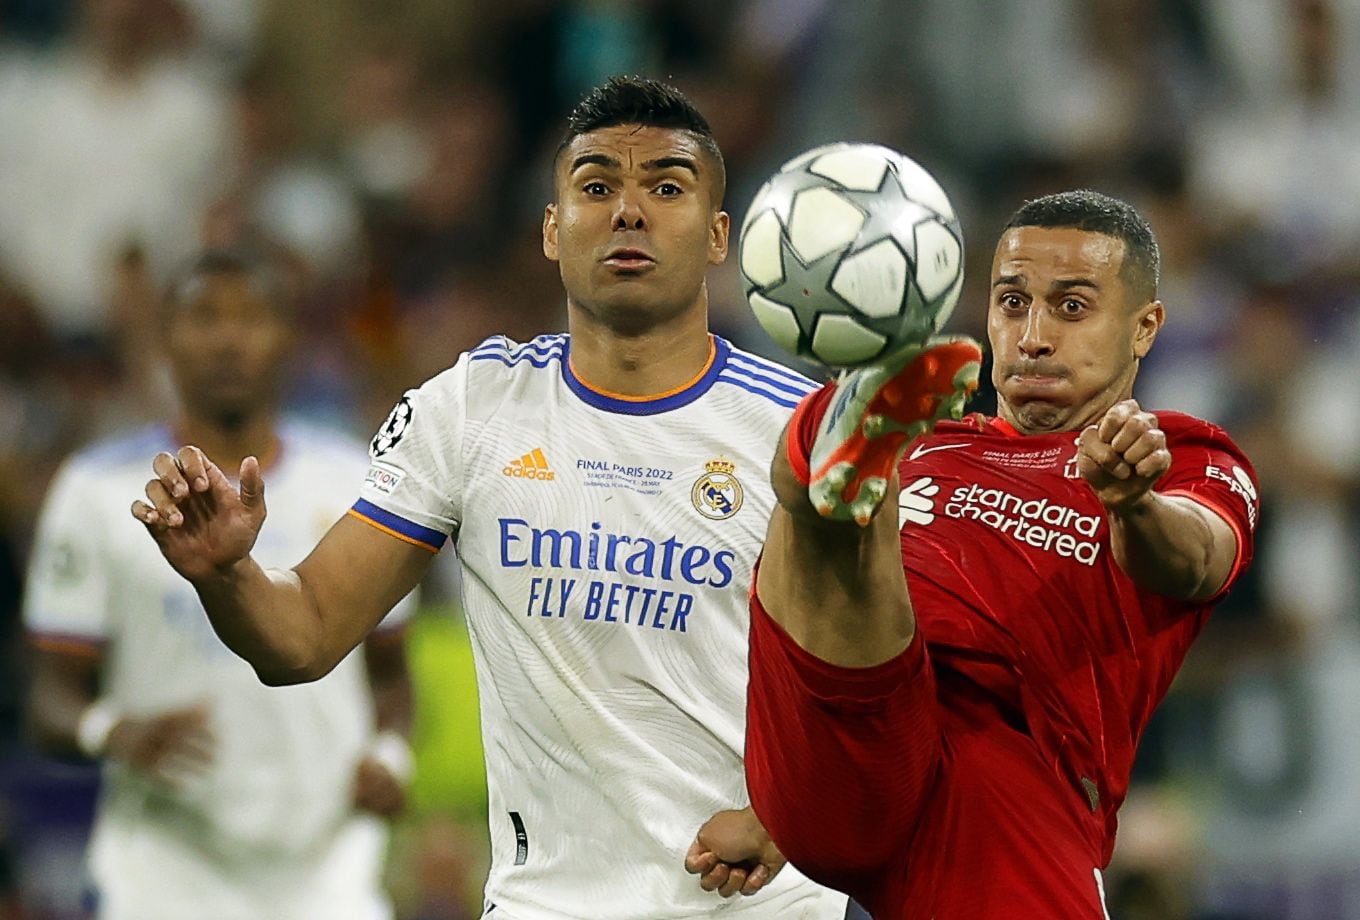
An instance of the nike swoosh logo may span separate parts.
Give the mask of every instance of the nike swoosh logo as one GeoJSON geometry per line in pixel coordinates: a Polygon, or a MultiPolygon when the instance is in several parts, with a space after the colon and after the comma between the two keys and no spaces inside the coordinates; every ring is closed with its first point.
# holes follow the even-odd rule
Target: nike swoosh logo
{"type": "Polygon", "coordinates": [[[920,457],[933,452],[961,448],[969,446],[968,442],[962,443],[943,444],[927,447],[923,445],[918,445],[907,458],[910,461],[914,461],[920,457]]]}

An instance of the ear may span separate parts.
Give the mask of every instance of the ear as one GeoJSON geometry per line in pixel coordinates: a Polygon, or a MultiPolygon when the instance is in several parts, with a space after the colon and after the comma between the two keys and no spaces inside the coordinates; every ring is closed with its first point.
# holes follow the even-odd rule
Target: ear
{"type": "Polygon", "coordinates": [[[730,215],[724,211],[716,211],[713,215],[711,220],[708,253],[708,262],[713,265],[719,265],[724,262],[728,254],[730,231],[730,215]]]}
{"type": "Polygon", "coordinates": [[[542,243],[544,256],[553,262],[558,261],[558,227],[555,203],[549,203],[545,208],[542,231],[542,243]]]}
{"type": "Polygon", "coordinates": [[[1152,301],[1139,309],[1133,343],[1133,350],[1135,358],[1142,359],[1149,353],[1158,334],[1165,322],[1165,308],[1161,301],[1152,301]]]}

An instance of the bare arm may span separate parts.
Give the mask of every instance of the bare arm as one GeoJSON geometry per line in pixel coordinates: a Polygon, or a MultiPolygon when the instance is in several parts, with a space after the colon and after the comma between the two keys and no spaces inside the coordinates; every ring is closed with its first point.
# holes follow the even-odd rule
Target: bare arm
{"type": "Polygon", "coordinates": [[[405,651],[404,630],[388,630],[371,635],[363,645],[369,686],[374,700],[377,730],[394,732],[409,738],[412,722],[413,702],[405,651]]]}
{"type": "Polygon", "coordinates": [[[92,649],[88,654],[69,653],[34,649],[33,674],[27,702],[27,719],[29,731],[36,747],[47,754],[62,757],[83,756],[76,739],[80,718],[96,699],[102,654],[92,649]]]}
{"type": "Polygon", "coordinates": [[[414,764],[408,741],[412,717],[412,697],[402,632],[395,630],[372,634],[363,646],[370,690],[373,698],[378,734],[369,750],[357,766],[355,775],[354,800],[356,807],[383,817],[394,817],[403,811],[406,803],[406,792],[414,764]]]}
{"type": "Polygon", "coordinates": [[[82,746],[80,739],[82,721],[95,703],[102,659],[100,653],[80,654],[37,649],[34,660],[34,674],[28,702],[28,722],[37,748],[50,754],[64,757],[105,756],[122,762],[144,774],[174,786],[212,762],[215,744],[204,707],[192,706],[142,718],[117,717],[106,731],[97,751],[82,746]]]}
{"type": "Polygon", "coordinates": [[[398,540],[348,515],[336,523],[304,561],[290,570],[265,570],[249,554],[265,518],[264,485],[256,458],[248,457],[241,465],[239,490],[232,486],[220,469],[196,448],[184,447],[174,456],[163,453],[152,464],[157,476],[147,484],[147,501],[135,501],[131,513],[146,526],[170,564],[194,586],[217,634],[229,648],[253,666],[263,683],[277,686],[320,679],[354,649],[397,601],[414,588],[430,564],[431,552],[398,540]]]}
{"type": "Polygon", "coordinates": [[[1152,492],[1154,484],[1171,468],[1171,456],[1155,416],[1142,411],[1134,400],[1126,400],[1111,408],[1099,423],[1082,431],[1078,459],[1079,470],[1106,508],[1115,560],[1139,587],[1152,592],[1186,600],[1205,600],[1217,594],[1227,582],[1238,553],[1237,538],[1225,519],[1191,499],[1152,492]]]}

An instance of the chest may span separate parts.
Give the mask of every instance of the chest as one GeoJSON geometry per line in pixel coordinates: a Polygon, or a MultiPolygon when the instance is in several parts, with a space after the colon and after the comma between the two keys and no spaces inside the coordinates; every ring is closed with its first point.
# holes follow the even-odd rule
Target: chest
{"type": "Polygon", "coordinates": [[[530,556],[557,553],[588,568],[622,566],[642,540],[675,547],[658,551],[672,575],[690,570],[694,577],[723,549],[751,559],[763,538],[773,501],[768,482],[768,466],[777,432],[733,432],[720,425],[707,425],[702,414],[630,417],[582,411],[542,414],[531,426],[518,419],[490,418],[477,427],[468,438],[460,545],[500,547],[500,555],[519,553],[518,539],[525,533],[530,556]],[[558,539],[533,536],[546,528],[565,535],[558,539]]]}
{"type": "Polygon", "coordinates": [[[1108,556],[1108,526],[1102,506],[1077,472],[1075,437],[1038,438],[1038,443],[1016,443],[1009,439],[929,441],[912,449],[902,461],[899,518],[904,534],[904,552],[911,558],[944,553],[956,559],[971,576],[1000,571],[1008,578],[1027,576],[1045,581],[1065,577],[1082,579],[1103,568],[1108,556]]]}

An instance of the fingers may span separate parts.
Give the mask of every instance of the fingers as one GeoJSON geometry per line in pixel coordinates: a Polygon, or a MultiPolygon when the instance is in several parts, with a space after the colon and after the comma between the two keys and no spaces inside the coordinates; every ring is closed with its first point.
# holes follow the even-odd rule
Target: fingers
{"type": "Polygon", "coordinates": [[[724,898],[729,898],[740,892],[745,884],[749,874],[746,868],[738,866],[734,866],[729,869],[727,880],[718,887],[718,893],[724,898]]]}
{"type": "Polygon", "coordinates": [[[152,466],[153,472],[163,485],[167,494],[177,498],[187,496],[189,492],[189,484],[175,456],[167,452],[160,452],[153,457],[152,466]]]}
{"type": "Polygon", "coordinates": [[[1125,480],[1135,475],[1142,477],[1155,476],[1169,468],[1170,458],[1164,434],[1155,415],[1141,410],[1135,400],[1127,400],[1117,404],[1108,411],[1098,424],[1083,431],[1080,440],[1081,457],[1079,461],[1085,471],[1092,472],[1099,469],[1116,479],[1125,480]]]}
{"type": "Polygon", "coordinates": [[[1111,407],[1099,421],[1097,433],[1102,441],[1108,444],[1112,442],[1118,433],[1123,427],[1126,421],[1140,409],[1135,400],[1124,400],[1111,407]]]}
{"type": "Polygon", "coordinates": [[[153,479],[147,482],[145,493],[148,502],[136,504],[150,505],[150,513],[143,522],[151,524],[163,524],[167,526],[178,526],[183,523],[183,515],[179,508],[177,500],[173,497],[163,479],[153,479]]]}
{"type": "Polygon", "coordinates": [[[712,869],[702,875],[700,879],[700,887],[706,891],[718,891],[730,880],[731,868],[727,863],[717,862],[712,869]]]}
{"type": "Polygon", "coordinates": [[[182,446],[177,452],[175,459],[191,491],[196,492],[206,492],[209,487],[209,470],[212,465],[200,449],[191,445],[182,446]]]}
{"type": "Polygon", "coordinates": [[[264,483],[258,458],[254,456],[247,456],[241,463],[239,474],[240,487],[239,492],[241,502],[246,508],[253,509],[260,505],[263,501],[264,495],[264,483]]]}
{"type": "Polygon", "coordinates": [[[687,852],[684,863],[687,872],[700,875],[707,874],[718,864],[717,856],[696,839],[687,852]]]}
{"type": "Polygon", "coordinates": [[[751,871],[741,890],[742,896],[750,896],[756,894],[772,879],[773,873],[767,865],[760,864],[751,871]]]}
{"type": "Polygon", "coordinates": [[[1089,478],[1093,473],[1102,472],[1116,479],[1125,480],[1132,474],[1132,467],[1101,437],[1097,426],[1088,426],[1080,435],[1078,465],[1083,474],[1089,478]]]}

